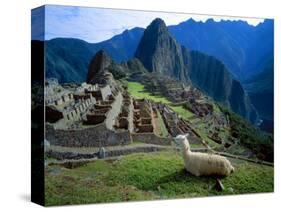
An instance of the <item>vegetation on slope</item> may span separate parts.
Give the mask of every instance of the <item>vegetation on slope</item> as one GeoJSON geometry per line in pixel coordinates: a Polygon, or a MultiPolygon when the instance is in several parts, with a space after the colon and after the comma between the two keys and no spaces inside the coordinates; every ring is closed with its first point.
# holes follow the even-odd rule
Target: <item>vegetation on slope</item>
{"type": "Polygon", "coordinates": [[[232,136],[238,138],[241,144],[245,146],[250,149],[256,153],[258,158],[264,160],[271,161],[272,163],[274,156],[273,148],[274,146],[273,138],[272,134],[269,134],[262,131],[257,128],[253,127],[254,126],[241,117],[232,112],[226,108],[222,106],[220,106],[221,110],[229,117],[230,125],[231,125],[230,129],[232,136]]]}

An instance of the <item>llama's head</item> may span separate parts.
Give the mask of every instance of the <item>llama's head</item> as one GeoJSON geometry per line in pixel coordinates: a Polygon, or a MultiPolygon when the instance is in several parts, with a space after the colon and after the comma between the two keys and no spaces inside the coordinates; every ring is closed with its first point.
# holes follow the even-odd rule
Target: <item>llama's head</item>
{"type": "Polygon", "coordinates": [[[174,138],[174,143],[179,146],[180,146],[181,150],[182,149],[190,150],[190,147],[188,139],[189,135],[188,133],[183,135],[178,135],[178,136],[174,138]]]}

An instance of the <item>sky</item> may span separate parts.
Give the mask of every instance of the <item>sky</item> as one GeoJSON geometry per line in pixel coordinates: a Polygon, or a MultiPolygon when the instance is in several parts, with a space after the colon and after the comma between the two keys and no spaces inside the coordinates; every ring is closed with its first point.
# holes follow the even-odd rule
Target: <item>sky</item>
{"type": "Polygon", "coordinates": [[[109,39],[115,35],[122,33],[124,30],[139,27],[145,28],[157,17],[163,19],[167,25],[176,25],[191,18],[192,18],[196,21],[200,21],[205,22],[207,19],[212,18],[216,21],[225,20],[243,20],[248,22],[248,24],[255,26],[265,19],[253,18],[243,18],[220,16],[216,16],[198,15],[182,13],[153,12],[143,11],[98,8],[84,7],[64,6],[46,5],[44,11],[43,7],[32,10],[31,25],[32,23],[32,39],[43,40],[47,40],[59,37],[68,37],[81,39],[91,43],[97,43],[109,39]],[[44,20],[44,12],[45,14],[45,23],[44,20]],[[45,24],[45,32],[44,29],[44,22],[45,24]]]}

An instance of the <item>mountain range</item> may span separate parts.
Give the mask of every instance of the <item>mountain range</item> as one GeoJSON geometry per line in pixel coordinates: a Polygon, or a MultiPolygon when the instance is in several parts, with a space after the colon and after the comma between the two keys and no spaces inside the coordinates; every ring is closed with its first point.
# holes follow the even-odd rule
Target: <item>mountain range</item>
{"type": "MultiPolygon", "coordinates": [[[[224,21],[216,22],[210,19],[204,23],[190,19],[185,22],[180,23],[179,25],[166,27],[172,40],[176,40],[175,51],[179,53],[173,56],[179,56],[178,60],[174,58],[178,62],[173,69],[172,75],[181,80],[186,81],[193,80],[194,84],[199,87],[204,91],[213,92],[217,89],[218,91],[223,87],[217,86],[216,89],[207,85],[208,77],[212,76],[210,72],[205,80],[197,81],[202,77],[197,72],[206,69],[209,63],[218,63],[214,67],[220,67],[221,73],[227,72],[231,72],[230,75],[219,75],[222,79],[231,75],[231,79],[238,79],[249,93],[250,98],[258,110],[263,110],[261,114],[269,114],[266,118],[273,119],[269,112],[261,106],[262,98],[257,98],[262,91],[260,88],[264,87],[265,80],[255,81],[260,73],[269,76],[269,82],[273,80],[273,69],[267,68],[269,63],[273,63],[273,20],[266,20],[255,27],[248,24],[242,21],[224,21]],[[190,73],[188,77],[186,76],[187,70],[180,70],[181,68],[194,70],[195,63],[198,70],[190,73]],[[183,66],[184,61],[180,60],[193,58],[193,63],[183,66]],[[212,55],[214,59],[204,58],[205,54],[212,55]],[[181,50],[183,45],[189,51],[181,50]],[[205,60],[202,66],[201,60],[205,60]],[[187,56],[181,57],[186,54],[187,56]]],[[[92,44],[79,39],[69,38],[57,38],[45,42],[46,60],[46,78],[55,77],[61,82],[80,82],[84,81],[87,74],[87,70],[91,59],[100,49],[104,49],[116,62],[126,61],[134,57],[138,47],[143,37],[144,29],[137,27],[126,31],[103,42],[92,44]]],[[[223,94],[216,95],[207,93],[213,97],[227,99],[223,94]]],[[[239,82],[227,86],[229,87],[238,85],[239,89],[244,91],[239,82]]],[[[269,93],[273,93],[273,89],[262,97],[267,98],[269,93]]],[[[232,103],[236,102],[236,98],[232,98],[232,103]]],[[[240,111],[246,111],[237,105],[240,111]]],[[[149,68],[143,58],[143,63],[149,68]]],[[[170,67],[166,63],[164,67],[170,67]]],[[[159,67],[163,71],[165,74],[165,70],[159,67]]],[[[168,63],[170,60],[164,60],[168,63]]]]}
{"type": "MultiPolygon", "coordinates": [[[[205,22],[197,22],[192,19],[186,21],[174,26],[168,26],[168,30],[179,43],[187,48],[205,53],[213,56],[222,61],[233,75],[242,82],[252,76],[263,70],[268,62],[273,60],[273,20],[268,19],[256,26],[253,26],[244,21],[223,21],[217,22],[212,19],[210,19],[205,22]]],[[[58,38],[46,41],[46,48],[48,69],[46,74],[50,76],[56,76],[60,82],[66,82],[75,80],[78,81],[84,80],[76,75],[81,75],[85,76],[88,65],[91,58],[98,50],[103,49],[117,62],[126,61],[134,56],[134,54],[145,29],[136,27],[113,37],[111,39],[98,43],[88,43],[82,40],[70,38],[58,38]],[[64,69],[73,67],[76,63],[79,67],[69,73],[74,77],[66,75],[64,69]],[[77,58],[74,65],[71,61],[75,58],[77,58]],[[64,57],[68,53],[69,59],[64,57]]]]}
{"type": "Polygon", "coordinates": [[[256,26],[249,25],[246,21],[223,21],[217,22],[212,19],[209,19],[205,22],[197,22],[190,18],[188,21],[180,23],[179,25],[168,27],[171,33],[180,44],[188,48],[206,53],[213,56],[222,61],[235,77],[241,81],[263,69],[267,61],[273,60],[273,20],[266,20],[256,26]]]}

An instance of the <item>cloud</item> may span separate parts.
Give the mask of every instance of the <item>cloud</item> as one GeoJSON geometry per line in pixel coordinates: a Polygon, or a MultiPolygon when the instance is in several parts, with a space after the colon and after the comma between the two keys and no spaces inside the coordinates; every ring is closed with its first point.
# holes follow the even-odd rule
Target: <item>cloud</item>
{"type": "MultiPolygon", "coordinates": [[[[256,25],[264,20],[263,19],[249,18],[241,18],[227,17],[199,15],[179,13],[155,12],[142,11],[109,9],[85,7],[62,6],[48,5],[45,11],[45,38],[46,40],[58,37],[70,37],[82,39],[93,43],[102,41],[110,38],[117,34],[121,33],[126,29],[130,29],[136,27],[141,27],[145,28],[154,18],[158,17],[163,19],[167,25],[174,25],[192,18],[197,21],[205,21],[210,18],[212,18],[216,21],[220,21],[221,19],[228,20],[242,20],[247,21],[249,24],[256,25]]],[[[34,17],[34,21],[32,21],[32,28],[38,27],[38,23],[41,20],[35,20],[36,18],[40,19],[35,11],[34,17]]],[[[39,31],[33,34],[41,35],[39,31]]]]}

